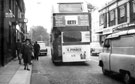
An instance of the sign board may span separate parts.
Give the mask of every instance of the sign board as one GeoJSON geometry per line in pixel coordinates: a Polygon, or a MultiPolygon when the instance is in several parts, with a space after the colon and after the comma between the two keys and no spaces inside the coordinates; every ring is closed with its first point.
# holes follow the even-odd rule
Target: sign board
{"type": "Polygon", "coordinates": [[[69,16],[65,16],[65,25],[67,26],[71,26],[78,25],[78,17],[75,15],[71,15],[69,16]]]}
{"type": "Polygon", "coordinates": [[[81,32],[82,34],[81,33],[82,37],[82,42],[90,42],[90,32],[81,32]]]}
{"type": "Polygon", "coordinates": [[[5,17],[10,18],[14,16],[13,13],[5,13],[5,17]]]}
{"type": "Polygon", "coordinates": [[[24,18],[20,18],[19,17],[18,22],[23,23],[23,22],[26,23],[28,22],[28,19],[24,18]]]}
{"type": "Polygon", "coordinates": [[[113,32],[113,29],[111,28],[106,28],[104,29],[103,30],[103,34],[109,34],[113,32]]]}
{"type": "Polygon", "coordinates": [[[81,14],[79,15],[55,15],[54,18],[54,26],[57,27],[70,26],[89,26],[89,21],[88,14],[82,14],[84,15],[81,14]]]}
{"type": "Polygon", "coordinates": [[[58,27],[66,25],[64,23],[64,16],[62,15],[56,15],[54,19],[54,24],[57,28],[58,27]]]}

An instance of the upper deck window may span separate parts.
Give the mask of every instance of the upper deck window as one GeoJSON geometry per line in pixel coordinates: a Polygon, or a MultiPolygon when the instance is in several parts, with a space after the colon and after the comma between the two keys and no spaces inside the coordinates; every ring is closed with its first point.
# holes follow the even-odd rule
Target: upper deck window
{"type": "Polygon", "coordinates": [[[59,6],[59,12],[66,13],[71,13],[69,12],[77,13],[75,12],[79,13],[77,12],[82,12],[82,4],[80,3],[60,3],[59,6]]]}

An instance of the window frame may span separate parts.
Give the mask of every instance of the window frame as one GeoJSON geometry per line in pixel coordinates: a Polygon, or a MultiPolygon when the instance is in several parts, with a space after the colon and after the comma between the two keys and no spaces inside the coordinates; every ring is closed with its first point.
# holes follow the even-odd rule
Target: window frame
{"type": "Polygon", "coordinates": [[[115,16],[116,18],[115,9],[114,9],[110,11],[109,12],[109,19],[108,17],[109,21],[109,26],[112,26],[116,24],[115,18],[116,20],[115,16]],[[111,19],[112,17],[111,13],[112,14],[113,12],[113,19],[111,19]]]}
{"type": "Polygon", "coordinates": [[[118,7],[118,24],[120,24],[126,22],[127,22],[127,3],[125,3],[121,5],[118,7]],[[121,16],[121,10],[123,9],[124,11],[124,15],[121,16]],[[125,8],[122,8],[122,7],[123,7],[125,8]]]}
{"type": "Polygon", "coordinates": [[[63,38],[63,41],[64,43],[75,43],[75,42],[82,42],[82,35],[80,31],[65,31],[65,32],[63,32],[63,37],[62,38],[63,38]],[[78,33],[80,35],[80,38],[76,38],[76,37],[74,37],[75,35],[73,35],[71,36],[71,34],[75,34],[75,33],[78,33]],[[71,33],[67,35],[67,33],[71,33]],[[68,37],[65,36],[67,35],[68,37]],[[70,41],[69,41],[70,38],[70,41]],[[64,33],[66,33],[64,34],[64,33]],[[75,40],[75,39],[77,39],[75,40]],[[74,38],[73,37],[74,37],[74,38]],[[72,39],[72,40],[71,40],[72,39]],[[74,39],[74,40],[73,39],[74,39]]]}
{"type": "Polygon", "coordinates": [[[134,22],[135,20],[135,6],[134,8],[135,4],[135,0],[131,0],[130,3],[130,22],[134,22]]]}
{"type": "Polygon", "coordinates": [[[59,4],[59,12],[61,12],[61,13],[70,13],[70,12],[75,12],[76,13],[77,12],[78,13],[79,12],[79,13],[83,11],[83,7],[82,7],[83,6],[82,3],[61,3],[59,4]],[[76,7],[76,9],[72,7],[76,7]],[[64,7],[65,9],[63,9],[64,7]],[[74,11],[73,9],[75,9],[74,11]],[[77,6],[77,7],[76,6],[77,6]],[[66,9],[67,8],[67,9],[66,9]]]}
{"type": "Polygon", "coordinates": [[[107,27],[107,13],[102,13],[104,14],[100,14],[99,19],[100,22],[99,23],[100,27],[102,25],[104,25],[104,29],[105,28],[107,27]]]}

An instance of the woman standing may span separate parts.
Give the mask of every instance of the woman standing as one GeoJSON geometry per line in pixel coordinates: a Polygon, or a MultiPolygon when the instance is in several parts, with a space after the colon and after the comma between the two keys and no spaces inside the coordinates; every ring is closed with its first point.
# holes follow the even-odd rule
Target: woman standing
{"type": "Polygon", "coordinates": [[[29,70],[28,66],[31,61],[31,60],[32,46],[30,44],[30,39],[26,39],[25,42],[25,44],[23,46],[22,51],[24,63],[24,70],[28,70],[29,72],[30,68],[29,70]]]}

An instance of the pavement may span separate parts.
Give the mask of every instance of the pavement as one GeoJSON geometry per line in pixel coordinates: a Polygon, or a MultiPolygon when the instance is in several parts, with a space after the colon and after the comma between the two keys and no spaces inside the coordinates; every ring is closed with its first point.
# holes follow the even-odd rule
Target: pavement
{"type": "Polygon", "coordinates": [[[48,74],[47,75],[46,71],[41,64],[40,59],[42,59],[46,57],[42,57],[38,59],[40,60],[38,61],[33,61],[32,69],[31,80],[31,84],[50,84],[49,80],[47,76],[48,74]]]}
{"type": "Polygon", "coordinates": [[[10,61],[8,64],[3,67],[0,67],[0,84],[30,84],[31,75],[32,71],[32,65],[29,65],[30,71],[24,70],[24,65],[22,64],[23,65],[19,65],[19,63],[17,59],[13,59],[15,60],[10,61]]]}

